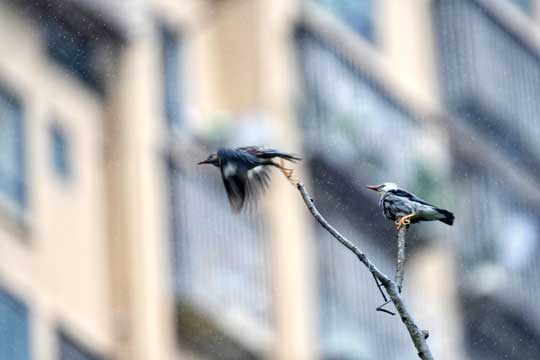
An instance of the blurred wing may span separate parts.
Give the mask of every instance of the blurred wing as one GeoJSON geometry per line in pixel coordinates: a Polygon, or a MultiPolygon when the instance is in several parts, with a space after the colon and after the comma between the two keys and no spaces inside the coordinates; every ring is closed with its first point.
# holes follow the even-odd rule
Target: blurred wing
{"type": "Polygon", "coordinates": [[[235,172],[225,172],[222,167],[221,172],[222,178],[230,204],[234,212],[240,212],[245,202],[247,191],[247,177],[245,173],[235,172]]]}
{"type": "Polygon", "coordinates": [[[248,171],[246,171],[239,167],[235,166],[234,162],[228,162],[223,165],[221,169],[222,178],[231,207],[236,212],[240,212],[247,202],[255,202],[260,192],[264,192],[268,186],[270,181],[270,169],[264,166],[258,166],[248,171]]]}
{"type": "Polygon", "coordinates": [[[255,200],[259,193],[264,192],[268,188],[270,181],[270,168],[267,166],[262,166],[262,165],[254,168],[248,172],[248,180],[247,184],[248,192],[248,196],[254,200],[255,200]]]}

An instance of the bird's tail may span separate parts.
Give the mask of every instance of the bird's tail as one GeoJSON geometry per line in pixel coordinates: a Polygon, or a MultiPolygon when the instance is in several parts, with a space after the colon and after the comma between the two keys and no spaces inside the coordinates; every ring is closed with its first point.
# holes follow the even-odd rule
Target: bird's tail
{"type": "Polygon", "coordinates": [[[295,154],[293,154],[282,152],[277,152],[273,154],[276,157],[284,159],[292,162],[295,163],[302,160],[302,158],[295,154]]]}
{"type": "Polygon", "coordinates": [[[440,219],[440,221],[448,225],[453,225],[454,221],[455,218],[453,213],[449,211],[442,209],[437,209],[437,210],[440,214],[444,216],[444,218],[440,219]]]}

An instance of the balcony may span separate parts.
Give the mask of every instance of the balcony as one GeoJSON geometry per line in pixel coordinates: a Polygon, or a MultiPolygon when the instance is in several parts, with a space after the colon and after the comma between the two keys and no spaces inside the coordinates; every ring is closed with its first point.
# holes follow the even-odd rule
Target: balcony
{"type": "Polygon", "coordinates": [[[540,111],[540,60],[538,46],[534,46],[526,37],[510,26],[511,22],[503,18],[501,11],[485,1],[475,0],[458,0],[454,1],[435,1],[433,5],[433,17],[439,51],[440,77],[446,104],[451,112],[458,115],[471,128],[518,164],[540,177],[540,160],[540,119],[538,115],[540,111]]]}

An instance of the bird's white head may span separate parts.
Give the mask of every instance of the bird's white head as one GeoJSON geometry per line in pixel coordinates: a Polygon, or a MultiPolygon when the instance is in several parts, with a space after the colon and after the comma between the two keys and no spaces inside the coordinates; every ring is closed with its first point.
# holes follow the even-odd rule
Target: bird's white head
{"type": "Polygon", "coordinates": [[[385,193],[388,191],[398,189],[398,188],[397,184],[391,182],[387,182],[376,186],[368,186],[366,187],[370,189],[376,191],[380,193],[385,193]]]}

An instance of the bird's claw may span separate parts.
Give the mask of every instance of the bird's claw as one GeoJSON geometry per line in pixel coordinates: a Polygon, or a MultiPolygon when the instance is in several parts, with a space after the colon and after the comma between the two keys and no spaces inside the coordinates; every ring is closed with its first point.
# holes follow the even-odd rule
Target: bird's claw
{"type": "Polygon", "coordinates": [[[405,216],[404,216],[398,220],[395,221],[396,227],[398,231],[399,231],[402,226],[407,226],[411,224],[411,218],[415,216],[417,214],[414,212],[410,214],[405,216]]]}
{"type": "Polygon", "coordinates": [[[293,170],[290,170],[286,176],[290,183],[294,186],[296,186],[297,185],[299,180],[293,177],[293,170]]]}
{"type": "Polygon", "coordinates": [[[284,163],[282,159],[281,161],[281,165],[280,169],[284,175],[294,187],[295,186],[298,184],[298,179],[294,178],[293,175],[294,171],[295,170],[284,167],[284,163]]]}

